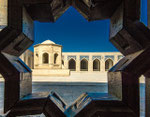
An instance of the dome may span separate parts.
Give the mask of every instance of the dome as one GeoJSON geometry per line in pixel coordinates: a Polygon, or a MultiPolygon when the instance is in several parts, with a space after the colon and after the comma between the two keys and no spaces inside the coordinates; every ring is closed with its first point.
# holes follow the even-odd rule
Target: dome
{"type": "Polygon", "coordinates": [[[42,42],[42,44],[56,44],[54,42],[50,40],[45,40],[47,41],[42,42]]]}

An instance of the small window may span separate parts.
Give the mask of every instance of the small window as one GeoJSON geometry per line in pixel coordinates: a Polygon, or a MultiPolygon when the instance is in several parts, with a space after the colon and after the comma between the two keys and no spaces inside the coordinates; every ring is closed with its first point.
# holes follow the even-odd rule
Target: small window
{"type": "Polygon", "coordinates": [[[57,64],[58,63],[58,59],[57,61],[58,57],[58,54],[56,52],[54,55],[54,64],[57,64]]]}
{"type": "Polygon", "coordinates": [[[49,56],[48,53],[44,53],[43,56],[43,62],[44,64],[48,64],[50,62],[48,61],[49,59],[48,60],[49,56]]]}

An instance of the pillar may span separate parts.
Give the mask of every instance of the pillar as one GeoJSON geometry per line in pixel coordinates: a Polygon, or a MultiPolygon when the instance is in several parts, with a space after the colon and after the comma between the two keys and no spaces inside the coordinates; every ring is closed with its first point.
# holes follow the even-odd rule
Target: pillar
{"type": "Polygon", "coordinates": [[[102,55],[101,60],[101,65],[100,63],[101,67],[100,65],[101,69],[101,72],[105,72],[105,57],[106,56],[102,55]]]}
{"type": "Polygon", "coordinates": [[[53,66],[54,60],[53,53],[51,51],[49,54],[49,67],[52,68],[53,66]]]}
{"type": "Polygon", "coordinates": [[[89,55],[88,68],[88,72],[92,72],[93,70],[93,64],[92,55],[89,55]]]}
{"type": "Polygon", "coordinates": [[[113,60],[114,64],[112,65],[115,65],[118,61],[118,55],[114,55],[114,62],[113,60]]]}
{"type": "Polygon", "coordinates": [[[67,70],[68,68],[68,62],[67,55],[64,55],[64,66],[67,70]]]}
{"type": "Polygon", "coordinates": [[[76,71],[79,72],[80,72],[80,55],[77,55],[76,58],[76,71]]]}
{"type": "Polygon", "coordinates": [[[29,56],[28,54],[29,54],[26,50],[26,56],[25,54],[26,58],[26,62],[25,62],[27,66],[28,64],[28,68],[29,66],[28,62],[29,64],[28,60],[29,56]]]}
{"type": "Polygon", "coordinates": [[[39,66],[41,66],[43,62],[42,61],[42,53],[39,53],[39,66]]]}

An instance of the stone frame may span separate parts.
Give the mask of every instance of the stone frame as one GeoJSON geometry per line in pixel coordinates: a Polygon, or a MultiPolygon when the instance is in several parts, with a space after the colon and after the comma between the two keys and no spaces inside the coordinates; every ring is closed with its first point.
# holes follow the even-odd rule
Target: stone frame
{"type": "MultiPolygon", "coordinates": [[[[139,86],[138,77],[143,74],[145,74],[149,71],[150,67],[150,61],[148,58],[150,51],[150,30],[139,21],[140,15],[140,0],[117,0],[123,3],[120,5],[118,4],[114,7],[121,6],[113,10],[116,11],[113,15],[107,15],[111,20],[111,26],[110,39],[113,44],[126,56],[115,66],[108,72],[109,77],[109,93],[115,95],[118,99],[118,101],[111,100],[107,101],[97,100],[99,105],[98,105],[93,101],[85,106],[82,110],[76,113],[76,116],[84,115],[85,116],[91,114],[92,117],[95,114],[101,115],[105,117],[109,117],[107,116],[112,113],[112,117],[117,117],[117,112],[115,112],[115,109],[119,110],[118,115],[120,116],[127,117],[131,116],[132,117],[139,117],[139,86]],[[116,87],[113,85],[117,83],[120,88],[117,94],[113,92],[116,91],[116,87]],[[128,112],[123,112],[122,109],[124,107],[130,111],[128,112]],[[112,107],[112,110],[107,110],[108,107],[112,107]],[[104,111],[98,106],[103,106],[104,111]],[[94,111],[95,107],[97,112],[94,111]],[[139,68],[135,67],[139,65],[139,68]]],[[[8,20],[9,22],[7,27],[0,32],[0,38],[5,41],[5,43],[0,42],[0,50],[7,53],[12,54],[8,49],[3,49],[10,44],[12,40],[17,39],[18,35],[22,34],[22,23],[21,25],[22,19],[21,17],[22,13],[22,4],[20,0],[9,0],[9,11],[8,20]],[[8,31],[12,32],[8,39],[7,37],[8,31]],[[15,20],[18,23],[14,23],[15,20]],[[8,40],[6,42],[5,38],[8,40]]],[[[33,1],[35,0],[24,0],[29,4],[41,3],[41,0],[33,1]]],[[[79,2],[80,1],[75,0],[75,3],[69,3],[69,4],[85,6],[79,2]]],[[[87,8],[91,14],[87,14],[88,18],[91,16],[92,12],[91,8],[87,8]]],[[[19,110],[14,110],[15,106],[10,113],[15,113],[19,110]]],[[[46,115],[48,117],[54,113],[51,110],[50,113],[46,115]]],[[[112,4],[115,1],[109,0],[105,0],[112,4]]],[[[30,105],[33,105],[35,100],[31,101],[30,105]]],[[[18,53],[14,53],[14,55],[18,56],[18,53]]],[[[105,10],[109,13],[106,6],[105,10]]],[[[21,112],[24,114],[23,109],[21,112]]],[[[33,111],[34,115],[35,113],[34,109],[33,111]]],[[[9,109],[7,108],[5,112],[9,109]]],[[[48,2],[47,0],[44,2],[48,2]]],[[[40,19],[40,15],[38,18],[40,19]]],[[[1,56],[0,60],[2,60],[1,56]]],[[[8,91],[10,90],[6,90],[6,92],[8,91]]],[[[18,99],[18,103],[20,103],[18,99]]],[[[9,83],[12,84],[12,82],[9,83]]],[[[23,48],[26,49],[28,48],[23,48]]],[[[50,106],[46,107],[47,108],[50,106]]]]}

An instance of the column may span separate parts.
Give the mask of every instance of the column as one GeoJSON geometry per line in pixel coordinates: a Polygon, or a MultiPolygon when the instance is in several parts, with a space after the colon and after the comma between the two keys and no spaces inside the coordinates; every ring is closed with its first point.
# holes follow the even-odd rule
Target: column
{"type": "Polygon", "coordinates": [[[49,67],[52,68],[53,66],[54,59],[53,54],[51,51],[49,54],[49,67]]]}
{"type": "Polygon", "coordinates": [[[34,57],[32,52],[31,57],[31,69],[33,69],[34,63],[34,59],[33,61],[34,57]]]}
{"type": "Polygon", "coordinates": [[[93,64],[92,55],[89,55],[88,68],[88,72],[92,72],[93,70],[93,64]]]}
{"type": "Polygon", "coordinates": [[[67,70],[68,68],[68,58],[67,60],[68,56],[66,55],[64,55],[64,66],[67,70]]]}
{"type": "Polygon", "coordinates": [[[38,59],[39,63],[39,66],[41,66],[43,62],[42,61],[42,53],[39,53],[39,61],[38,59]]]}
{"type": "Polygon", "coordinates": [[[76,72],[80,72],[80,55],[77,55],[76,58],[76,72]]]}
{"type": "Polygon", "coordinates": [[[25,62],[27,66],[29,66],[28,63],[28,56],[29,58],[27,51],[25,55],[26,57],[26,62],[25,62]]]}
{"type": "Polygon", "coordinates": [[[105,56],[103,54],[101,57],[101,65],[100,63],[101,67],[100,65],[101,71],[101,72],[105,72],[105,56]]]}
{"type": "Polygon", "coordinates": [[[118,55],[114,55],[114,66],[118,61],[118,55]]]}

